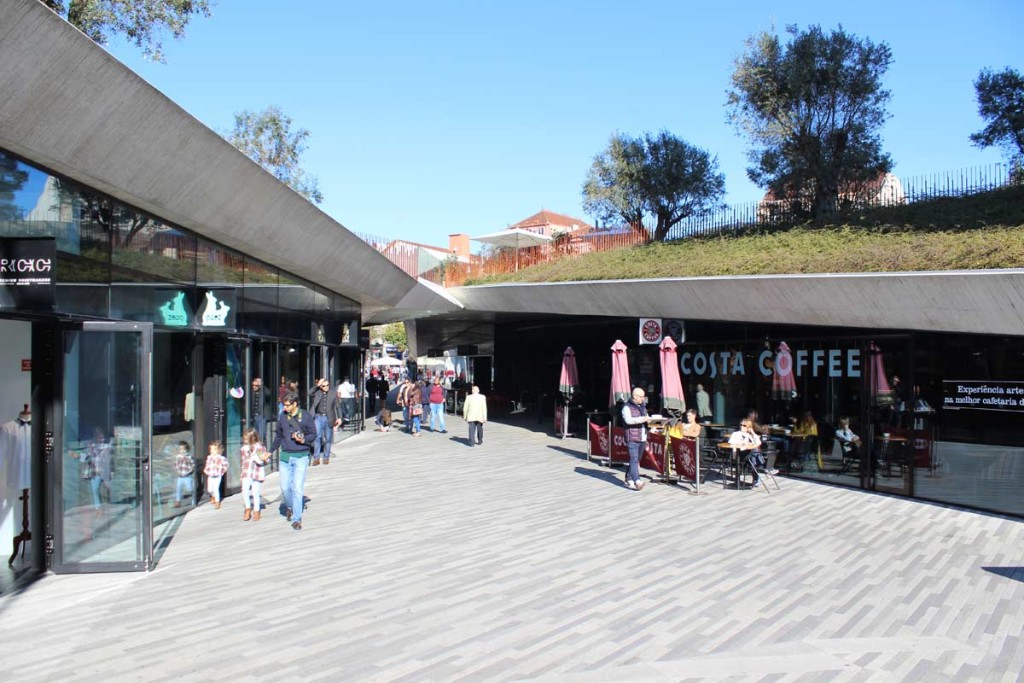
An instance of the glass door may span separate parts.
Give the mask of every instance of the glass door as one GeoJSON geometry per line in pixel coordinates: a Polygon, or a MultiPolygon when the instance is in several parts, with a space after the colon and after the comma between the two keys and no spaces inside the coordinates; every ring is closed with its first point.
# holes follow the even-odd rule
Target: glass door
{"type": "Polygon", "coordinates": [[[54,496],[54,570],[60,572],[85,572],[145,570],[152,565],[151,450],[151,367],[152,325],[145,323],[113,323],[89,322],[63,329],[62,418],[59,422],[52,476],[60,492],[54,496]]]}

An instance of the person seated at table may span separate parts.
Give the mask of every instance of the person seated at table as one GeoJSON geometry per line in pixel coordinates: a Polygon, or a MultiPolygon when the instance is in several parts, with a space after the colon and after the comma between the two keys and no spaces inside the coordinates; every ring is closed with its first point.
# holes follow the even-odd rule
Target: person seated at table
{"type": "Polygon", "coordinates": [[[859,458],[859,449],[861,442],[860,437],[853,433],[850,427],[850,418],[844,417],[839,420],[837,431],[835,431],[835,438],[840,444],[844,460],[849,459],[853,460],[859,458]]]}
{"type": "MultiPolygon", "coordinates": [[[[759,470],[765,469],[765,461],[760,449],[761,445],[761,440],[759,435],[755,433],[754,422],[748,418],[743,420],[738,431],[733,432],[728,441],[729,445],[737,450],[747,452],[748,461],[751,466],[753,478],[751,486],[756,486],[759,482],[759,470]]],[[[772,470],[772,475],[778,472],[772,470]]]]}
{"type": "Polygon", "coordinates": [[[760,424],[758,418],[758,412],[755,410],[750,410],[746,418],[752,422],[754,433],[760,436],[764,444],[775,444],[775,449],[779,452],[786,452],[788,447],[787,440],[781,436],[771,434],[771,428],[767,425],[760,424]]]}
{"type": "Polygon", "coordinates": [[[682,428],[683,437],[698,438],[702,435],[703,426],[697,421],[697,412],[695,408],[691,408],[686,411],[686,422],[682,428]]]}
{"type": "Polygon", "coordinates": [[[801,417],[796,423],[793,432],[794,434],[804,436],[818,436],[818,428],[817,423],[810,411],[805,411],[801,417]]]}

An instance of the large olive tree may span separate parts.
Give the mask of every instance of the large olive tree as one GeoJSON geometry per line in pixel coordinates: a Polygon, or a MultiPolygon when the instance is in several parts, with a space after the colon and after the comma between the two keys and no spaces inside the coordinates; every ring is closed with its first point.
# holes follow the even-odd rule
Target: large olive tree
{"type": "Polygon", "coordinates": [[[584,209],[590,214],[606,220],[622,220],[635,231],[641,232],[654,241],[663,241],[672,227],[689,217],[702,214],[718,206],[724,193],[724,176],[718,171],[717,160],[705,151],[663,131],[656,135],[647,133],[637,139],[621,134],[613,135],[607,149],[595,157],[583,187],[584,209]],[[655,219],[654,233],[648,236],[642,222],[647,215],[655,219]]]}
{"type": "Polygon", "coordinates": [[[815,25],[802,32],[792,25],[786,29],[790,40],[784,44],[776,34],[763,32],[748,38],[744,52],[736,61],[727,102],[730,121],[753,143],[748,155],[752,165],[747,169],[751,180],[778,198],[809,199],[810,214],[820,220],[834,213],[839,208],[841,195],[848,197],[853,188],[862,187],[891,169],[891,159],[881,148],[880,129],[888,116],[886,106],[891,94],[882,87],[882,80],[892,60],[890,47],[848,34],[841,28],[828,34],[815,25]]]}
{"type": "Polygon", "coordinates": [[[987,123],[984,129],[970,136],[971,142],[980,147],[999,146],[1005,149],[1014,167],[1018,169],[1024,164],[1024,77],[1014,69],[1008,67],[1002,71],[994,73],[990,70],[983,70],[974,83],[980,115],[987,123]]]}

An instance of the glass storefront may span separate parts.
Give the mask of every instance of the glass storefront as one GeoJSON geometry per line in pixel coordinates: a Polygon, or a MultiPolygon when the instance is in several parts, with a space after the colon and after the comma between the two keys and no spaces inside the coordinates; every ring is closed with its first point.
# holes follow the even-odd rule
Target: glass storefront
{"type": "MultiPolygon", "coordinates": [[[[304,392],[312,374],[329,373],[344,329],[360,316],[359,304],[124,204],[80,184],[55,176],[0,151],[0,238],[52,238],[56,248],[56,283],[53,309],[28,313],[61,325],[53,346],[62,350],[66,369],[40,390],[55,406],[56,464],[44,477],[55,487],[48,524],[53,525],[55,567],[62,571],[144,568],[152,559],[152,527],[167,523],[205,498],[202,468],[209,441],[224,441],[230,465],[223,485],[228,493],[240,489],[239,449],[244,428],[257,425],[268,440],[277,408],[277,377],[293,378],[304,392]],[[102,334],[91,328],[116,321],[146,329],[146,351],[140,356],[135,337],[126,332],[102,334]],[[265,385],[253,406],[253,379],[265,385]]],[[[0,509],[15,509],[20,491],[2,482],[0,509]]],[[[18,522],[13,514],[0,519],[0,538],[14,536],[18,522]]],[[[23,371],[32,353],[17,351],[23,371]]],[[[27,401],[27,390],[16,398],[27,401]]]]}
{"type": "MultiPolygon", "coordinates": [[[[694,407],[703,393],[716,429],[708,430],[711,438],[726,436],[749,411],[757,411],[759,423],[775,426],[770,441],[778,451],[776,467],[793,477],[1024,516],[1024,337],[851,330],[812,327],[695,321],[687,324],[685,341],[677,349],[687,406],[694,407]],[[809,413],[814,422],[813,436],[797,436],[792,424],[809,413]],[[845,424],[860,441],[847,449],[835,433],[845,424]],[[787,369],[793,384],[784,391],[774,381],[787,369]],[[788,346],[788,358],[779,357],[782,342],[788,346]]],[[[495,324],[494,387],[488,394],[497,404],[537,397],[529,412],[539,411],[538,421],[548,416],[565,346],[575,349],[582,390],[577,399],[582,410],[607,412],[611,344],[618,338],[627,342],[631,382],[648,390],[653,410],[660,408],[660,364],[656,345],[636,346],[637,319],[589,318],[572,319],[536,318],[495,324]]]]}

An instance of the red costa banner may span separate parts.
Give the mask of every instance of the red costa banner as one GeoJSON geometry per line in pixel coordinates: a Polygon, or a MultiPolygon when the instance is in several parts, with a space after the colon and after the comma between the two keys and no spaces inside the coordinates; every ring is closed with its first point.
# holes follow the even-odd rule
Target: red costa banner
{"type": "Polygon", "coordinates": [[[613,427],[611,431],[612,433],[610,462],[615,463],[629,463],[629,458],[628,449],[626,443],[626,433],[624,428],[617,427],[613,427]]]}
{"type": "Polygon", "coordinates": [[[664,470],[666,442],[665,435],[650,433],[648,437],[647,445],[640,459],[640,466],[649,469],[656,470],[659,474],[663,474],[664,470]]]}
{"type": "Polygon", "coordinates": [[[589,426],[590,455],[600,457],[608,457],[610,449],[609,436],[609,426],[602,427],[591,423],[589,426]]]}
{"type": "Polygon", "coordinates": [[[677,474],[680,478],[696,481],[696,467],[697,441],[693,438],[671,438],[670,445],[673,461],[673,465],[677,474]]]}

